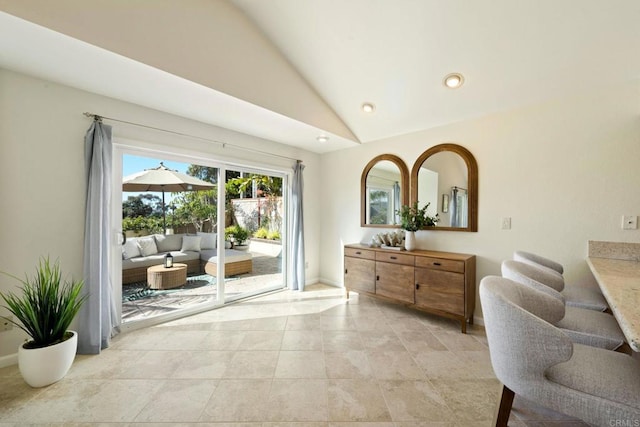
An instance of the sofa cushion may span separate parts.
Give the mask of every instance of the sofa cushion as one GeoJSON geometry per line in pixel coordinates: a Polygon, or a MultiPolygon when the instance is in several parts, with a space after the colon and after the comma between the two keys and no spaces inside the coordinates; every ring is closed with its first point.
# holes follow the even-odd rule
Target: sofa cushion
{"type": "Polygon", "coordinates": [[[138,244],[137,239],[133,238],[129,238],[124,244],[122,248],[123,250],[123,259],[128,259],[137,257],[141,256],[140,248],[138,244]]]}
{"type": "Polygon", "coordinates": [[[155,234],[154,237],[155,238],[158,252],[163,252],[180,251],[182,246],[182,234],[170,235],[155,234]]]}
{"type": "Polygon", "coordinates": [[[200,248],[201,250],[216,249],[217,245],[217,235],[216,233],[212,233],[198,232],[197,235],[201,237],[200,248]]]}
{"type": "MultiPolygon", "coordinates": [[[[225,249],[225,264],[234,262],[250,260],[252,259],[252,254],[245,251],[240,251],[232,249],[225,249]]],[[[204,250],[200,252],[200,259],[207,262],[217,263],[218,255],[216,250],[204,250]]]]}
{"type": "Polygon", "coordinates": [[[200,241],[201,243],[201,236],[185,235],[182,239],[182,243],[181,252],[191,251],[200,252],[201,248],[200,241]]]}
{"type": "MultiPolygon", "coordinates": [[[[164,259],[165,253],[160,253],[144,257],[138,257],[125,260],[122,261],[122,269],[125,270],[142,267],[148,267],[156,265],[160,265],[164,263],[164,259]]],[[[201,255],[197,252],[171,252],[172,254],[174,263],[178,263],[187,261],[198,260],[201,255]]]]}
{"type": "Polygon", "coordinates": [[[141,256],[145,257],[151,255],[157,254],[158,252],[156,242],[153,236],[138,238],[138,244],[140,247],[141,256]]]}

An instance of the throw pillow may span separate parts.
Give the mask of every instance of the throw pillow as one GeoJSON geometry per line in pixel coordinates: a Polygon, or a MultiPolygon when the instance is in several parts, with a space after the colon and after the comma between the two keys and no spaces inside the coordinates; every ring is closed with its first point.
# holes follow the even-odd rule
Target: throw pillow
{"type": "Polygon", "coordinates": [[[142,256],[147,256],[157,254],[158,251],[155,240],[152,235],[151,237],[147,237],[138,239],[138,243],[142,256]]]}
{"type": "Polygon", "coordinates": [[[163,252],[179,251],[182,245],[182,235],[167,235],[155,234],[154,237],[156,241],[156,245],[159,253],[163,252]]]}
{"type": "Polygon", "coordinates": [[[199,252],[201,248],[201,236],[190,236],[184,235],[182,241],[182,245],[181,252],[190,251],[194,251],[199,252]]]}
{"type": "Polygon", "coordinates": [[[202,250],[213,249],[217,248],[217,235],[216,233],[212,233],[198,232],[198,236],[202,237],[201,238],[200,246],[202,250]]]}
{"type": "Polygon", "coordinates": [[[123,246],[123,259],[128,259],[137,257],[141,256],[140,248],[138,245],[137,239],[133,238],[129,238],[123,246]]]}

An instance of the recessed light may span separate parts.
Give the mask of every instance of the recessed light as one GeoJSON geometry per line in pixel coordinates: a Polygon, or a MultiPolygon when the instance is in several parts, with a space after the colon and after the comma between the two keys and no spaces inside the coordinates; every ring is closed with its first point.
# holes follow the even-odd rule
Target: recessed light
{"type": "Polygon", "coordinates": [[[374,104],[369,102],[364,102],[361,107],[363,112],[368,113],[372,113],[374,112],[376,108],[374,104]]]}
{"type": "Polygon", "coordinates": [[[453,89],[458,88],[463,85],[464,81],[464,77],[459,73],[452,73],[445,76],[445,77],[443,81],[444,85],[449,88],[453,89]]]}
{"type": "Polygon", "coordinates": [[[328,142],[329,138],[329,137],[325,135],[321,135],[316,138],[319,143],[324,143],[328,142]]]}

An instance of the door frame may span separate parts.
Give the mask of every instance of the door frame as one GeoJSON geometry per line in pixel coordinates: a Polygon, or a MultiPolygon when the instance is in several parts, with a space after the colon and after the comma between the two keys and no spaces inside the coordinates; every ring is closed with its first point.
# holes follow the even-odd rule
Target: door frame
{"type": "MultiPolygon", "coordinates": [[[[216,154],[191,150],[116,137],[114,135],[113,142],[112,170],[113,176],[111,202],[111,244],[109,272],[115,306],[115,311],[121,332],[136,330],[219,308],[228,303],[257,295],[287,288],[290,284],[289,271],[288,233],[290,222],[290,208],[292,170],[270,165],[259,165],[249,160],[242,162],[237,159],[216,154]],[[283,254],[282,271],[283,278],[281,287],[276,287],[241,295],[230,299],[225,298],[224,286],[225,280],[218,282],[218,297],[216,303],[186,309],[132,322],[122,323],[122,260],[121,249],[123,241],[122,220],[122,189],[121,182],[123,170],[122,160],[125,154],[170,160],[217,168],[219,181],[228,169],[251,173],[269,174],[283,178],[283,212],[285,216],[282,226],[282,250],[283,254]]],[[[224,205],[225,191],[224,186],[219,186],[218,201],[223,200],[222,206],[218,202],[218,230],[224,230],[224,205]]],[[[224,234],[218,233],[218,248],[224,247],[224,234]],[[222,247],[219,239],[223,240],[222,247]]],[[[224,263],[218,263],[218,276],[224,263]]],[[[218,255],[223,261],[224,253],[218,255]]]]}

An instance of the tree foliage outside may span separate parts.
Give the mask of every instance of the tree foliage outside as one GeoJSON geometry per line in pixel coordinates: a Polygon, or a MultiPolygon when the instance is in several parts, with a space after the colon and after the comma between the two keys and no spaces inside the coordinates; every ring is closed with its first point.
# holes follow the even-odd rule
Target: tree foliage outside
{"type": "MultiPolygon", "coordinates": [[[[258,207],[258,227],[264,227],[271,232],[280,232],[282,221],[279,206],[282,194],[283,178],[257,174],[243,176],[240,171],[226,170],[225,177],[225,207],[228,226],[239,226],[231,199],[258,197],[261,202],[258,207]]],[[[217,228],[217,186],[212,189],[205,191],[189,191],[173,193],[173,197],[166,207],[166,224],[168,228],[175,228],[192,223],[197,231],[203,231],[208,221],[213,232],[217,228]]],[[[147,193],[136,196],[130,196],[123,203],[123,230],[162,232],[162,199],[156,195],[147,193]]],[[[187,174],[208,182],[217,184],[218,168],[192,164],[187,167],[187,174]]],[[[242,233],[235,238],[242,237],[242,233]]]]}
{"type": "Polygon", "coordinates": [[[370,189],[369,194],[370,200],[369,204],[370,208],[370,224],[389,224],[389,192],[385,190],[378,190],[370,189]]]}
{"type": "Polygon", "coordinates": [[[214,230],[217,223],[217,188],[205,191],[196,191],[177,193],[172,202],[175,207],[172,215],[180,221],[188,222],[192,223],[198,232],[202,231],[205,222],[209,221],[214,230]]]}
{"type": "Polygon", "coordinates": [[[262,218],[258,225],[260,227],[264,227],[271,231],[280,231],[282,223],[282,218],[278,208],[279,201],[282,195],[282,178],[257,174],[252,174],[247,176],[234,178],[227,182],[226,187],[229,191],[239,194],[249,192],[254,186],[258,187],[256,197],[265,199],[264,207],[266,215],[262,218]]]}
{"type": "Polygon", "coordinates": [[[128,218],[133,218],[141,216],[151,216],[162,217],[162,199],[156,195],[148,193],[144,193],[142,194],[128,196],[127,200],[123,201],[122,210],[123,218],[130,217],[128,218]]]}

